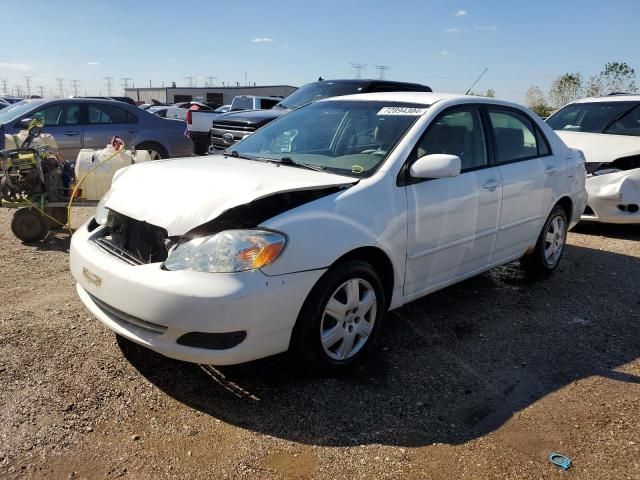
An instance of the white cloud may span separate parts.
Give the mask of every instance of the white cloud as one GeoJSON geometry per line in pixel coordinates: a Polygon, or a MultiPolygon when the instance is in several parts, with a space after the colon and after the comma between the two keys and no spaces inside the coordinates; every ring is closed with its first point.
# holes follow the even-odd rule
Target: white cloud
{"type": "Polygon", "coordinates": [[[458,10],[455,14],[456,17],[460,16],[464,16],[467,15],[467,11],[465,10],[458,10]]]}
{"type": "Polygon", "coordinates": [[[442,51],[439,53],[443,56],[449,56],[450,54],[450,52],[446,51],[442,51]]]}
{"type": "Polygon", "coordinates": [[[170,56],[169,61],[174,62],[178,62],[178,59],[177,58],[173,58],[171,57],[170,56]]]}
{"type": "Polygon", "coordinates": [[[497,26],[495,25],[492,25],[488,26],[475,26],[474,29],[480,31],[495,31],[497,30],[497,26]]]}
{"type": "Polygon", "coordinates": [[[444,31],[448,33],[455,33],[463,31],[459,28],[446,28],[444,31]]]}
{"type": "Polygon", "coordinates": [[[88,62],[88,65],[93,66],[97,66],[101,64],[99,62],[91,61],[93,62],[88,62]]]}
{"type": "Polygon", "coordinates": [[[275,41],[274,39],[267,37],[259,37],[253,39],[252,42],[257,43],[270,43],[275,41]]]}
{"type": "Polygon", "coordinates": [[[14,63],[0,62],[0,69],[4,69],[15,70],[24,72],[32,70],[34,66],[28,64],[14,63]]]}

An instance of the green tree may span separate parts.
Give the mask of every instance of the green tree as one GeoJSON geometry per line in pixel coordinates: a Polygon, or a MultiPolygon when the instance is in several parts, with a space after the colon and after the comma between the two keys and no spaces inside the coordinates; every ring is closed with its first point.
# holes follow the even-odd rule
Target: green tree
{"type": "Polygon", "coordinates": [[[548,96],[551,106],[555,108],[560,108],[568,103],[581,97],[583,89],[581,73],[577,72],[575,73],[565,73],[552,82],[548,96]]]}
{"type": "Polygon", "coordinates": [[[600,74],[595,76],[591,76],[588,81],[584,89],[584,95],[587,97],[596,97],[604,95],[604,88],[602,80],[600,74]]]}
{"type": "Polygon", "coordinates": [[[624,62],[608,62],[605,66],[601,73],[598,75],[605,94],[616,92],[623,92],[628,93],[638,91],[635,82],[636,77],[635,70],[626,63],[624,62]]]}
{"type": "Polygon", "coordinates": [[[485,94],[485,97],[494,98],[495,98],[495,91],[492,89],[488,89],[485,94]]]}

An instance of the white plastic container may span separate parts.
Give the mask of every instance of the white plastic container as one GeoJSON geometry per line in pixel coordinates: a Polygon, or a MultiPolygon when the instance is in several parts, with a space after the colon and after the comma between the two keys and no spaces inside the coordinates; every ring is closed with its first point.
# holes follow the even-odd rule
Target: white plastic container
{"type": "Polygon", "coordinates": [[[80,186],[82,190],[81,197],[87,200],[99,200],[109,189],[114,175],[116,171],[133,163],[133,156],[130,150],[123,149],[118,152],[110,145],[101,150],[81,149],[76,160],[75,168],[76,184],[83,182],[80,186]],[[87,176],[89,171],[101,162],[104,162],[93,171],[87,176]],[[114,157],[105,162],[110,156],[114,157]]]}
{"type": "MultiPolygon", "coordinates": [[[[14,135],[9,134],[5,134],[5,149],[15,149],[24,142],[28,134],[27,130],[21,130],[18,134],[14,135]]],[[[43,133],[34,139],[31,144],[32,147],[38,146],[42,146],[47,145],[55,149],[59,148],[54,138],[51,134],[45,134],[43,133]]]]}

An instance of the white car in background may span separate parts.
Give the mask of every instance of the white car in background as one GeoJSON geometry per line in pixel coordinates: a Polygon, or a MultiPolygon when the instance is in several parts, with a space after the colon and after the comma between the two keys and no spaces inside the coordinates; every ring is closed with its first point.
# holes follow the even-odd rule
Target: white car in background
{"type": "Polygon", "coordinates": [[[369,350],[387,311],[469,277],[520,258],[527,269],[550,274],[560,262],[568,229],[578,221],[586,203],[584,159],[580,151],[569,149],[545,123],[524,108],[508,102],[478,97],[416,92],[387,92],[338,97],[302,106],[258,130],[221,155],[139,164],[120,170],[96,210],[95,217],[75,232],[70,249],[70,266],[82,302],[103,323],[118,334],[165,355],[190,362],[224,365],[240,363],[288,351],[316,370],[335,371],[350,365],[369,350]]]}
{"type": "Polygon", "coordinates": [[[567,105],[547,119],[547,123],[552,127],[568,146],[582,151],[586,157],[588,204],[582,216],[584,220],[623,224],[640,222],[640,95],[617,94],[603,97],[582,99],[567,105]]]}

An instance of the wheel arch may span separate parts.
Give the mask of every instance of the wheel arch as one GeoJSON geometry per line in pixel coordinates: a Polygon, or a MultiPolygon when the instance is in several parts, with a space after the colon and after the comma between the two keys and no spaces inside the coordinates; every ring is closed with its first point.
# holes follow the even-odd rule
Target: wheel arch
{"type": "Polygon", "coordinates": [[[564,196],[558,200],[554,206],[556,205],[560,205],[565,211],[567,215],[568,223],[570,224],[572,220],[573,210],[573,202],[570,197],[566,196],[564,196]]]}
{"type": "Polygon", "coordinates": [[[169,158],[169,154],[168,150],[161,142],[154,140],[143,140],[145,141],[138,142],[135,148],[139,150],[149,149],[155,147],[160,154],[163,155],[163,158],[169,158]]]}

